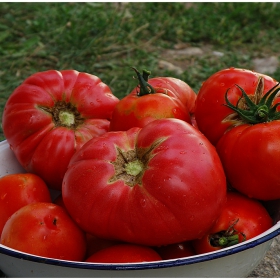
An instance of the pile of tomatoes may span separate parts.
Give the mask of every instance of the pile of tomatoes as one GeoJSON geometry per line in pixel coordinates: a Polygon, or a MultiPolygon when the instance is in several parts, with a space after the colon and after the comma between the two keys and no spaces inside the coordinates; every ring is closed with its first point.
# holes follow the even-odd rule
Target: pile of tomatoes
{"type": "Polygon", "coordinates": [[[130,94],[119,100],[97,76],[72,70],[38,72],[26,79],[10,96],[4,108],[2,125],[5,136],[18,161],[27,173],[6,175],[0,179],[0,224],[1,244],[25,252],[45,257],[76,261],[118,263],[152,261],[185,257],[217,250],[234,245],[259,235],[273,225],[273,221],[265,205],[280,198],[280,122],[278,82],[269,76],[244,69],[228,68],[215,73],[204,82],[197,94],[184,81],[170,77],[149,77],[151,73],[144,69],[142,74],[135,68],[131,68],[136,72],[137,84],[130,94]]]}

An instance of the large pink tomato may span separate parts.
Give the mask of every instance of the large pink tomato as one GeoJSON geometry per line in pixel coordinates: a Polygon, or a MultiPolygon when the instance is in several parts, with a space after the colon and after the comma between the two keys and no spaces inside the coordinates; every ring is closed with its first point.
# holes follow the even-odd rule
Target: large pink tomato
{"type": "Polygon", "coordinates": [[[56,189],[61,189],[62,180],[70,159],[74,153],[90,139],[108,131],[112,112],[119,99],[113,95],[109,87],[100,80],[97,76],[72,70],[66,70],[62,71],[50,70],[51,71],[39,72],[34,74],[25,80],[20,86],[16,88],[7,101],[4,109],[3,118],[3,129],[5,136],[21,165],[28,171],[37,174],[47,183],[49,187],[56,189]]]}
{"type": "Polygon", "coordinates": [[[218,154],[213,146],[202,133],[189,124],[179,119],[168,118],[153,121],[143,128],[133,128],[127,131],[120,131],[108,132],[89,141],[75,154],[71,160],[63,181],[62,194],[65,206],[72,217],[83,230],[98,237],[145,245],[166,245],[202,237],[210,228],[218,217],[226,199],[226,178],[218,154]]]}

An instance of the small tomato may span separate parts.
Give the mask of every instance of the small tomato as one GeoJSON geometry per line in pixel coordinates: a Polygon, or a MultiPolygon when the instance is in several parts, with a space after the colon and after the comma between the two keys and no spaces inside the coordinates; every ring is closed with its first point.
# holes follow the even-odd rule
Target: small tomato
{"type": "Polygon", "coordinates": [[[143,127],[154,120],[164,118],[175,118],[183,120],[191,124],[191,120],[190,116],[193,111],[196,97],[195,93],[186,83],[181,80],[169,77],[158,77],[147,80],[150,72],[144,70],[142,75],[134,68],[132,68],[136,71],[139,82],[139,86],[132,90],[130,94],[121,99],[114,109],[110,126],[110,131],[127,130],[133,127],[143,127]]]}
{"type": "Polygon", "coordinates": [[[227,201],[224,208],[221,212],[220,216],[215,224],[209,232],[203,238],[192,241],[196,253],[199,254],[215,251],[227,247],[231,246],[252,238],[262,233],[270,228],[273,224],[272,219],[269,215],[265,207],[258,201],[236,192],[229,192],[227,195],[227,201]]]}
{"type": "Polygon", "coordinates": [[[3,229],[1,237],[1,244],[19,251],[44,257],[67,260],[78,261],[83,261],[86,253],[86,240],[83,231],[76,225],[63,208],[52,203],[46,203],[41,202],[29,204],[21,208],[12,215],[6,223],[3,229]]]}
{"type": "Polygon", "coordinates": [[[131,244],[118,244],[101,250],[95,253],[85,260],[86,262],[105,263],[125,263],[146,262],[157,261],[161,260],[161,258],[156,251],[151,248],[144,246],[137,245],[131,244]]]}
{"type": "Polygon", "coordinates": [[[11,215],[22,207],[28,204],[38,202],[51,202],[51,198],[49,190],[47,186],[43,180],[38,176],[34,174],[30,173],[19,173],[15,174],[10,174],[0,178],[0,234],[6,222],[11,215]]]}

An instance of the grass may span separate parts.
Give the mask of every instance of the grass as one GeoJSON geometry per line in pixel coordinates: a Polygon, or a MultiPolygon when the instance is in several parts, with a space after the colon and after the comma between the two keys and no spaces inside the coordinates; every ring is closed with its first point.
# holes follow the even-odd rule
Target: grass
{"type": "MultiPolygon", "coordinates": [[[[90,2],[80,3],[50,3],[31,2],[27,3],[1,2],[0,7],[0,110],[1,116],[7,98],[22,81],[33,73],[50,69],[73,69],[97,75],[110,86],[114,94],[120,98],[126,95],[136,86],[130,66],[134,66],[140,70],[144,68],[151,70],[153,76],[172,76],[186,81],[197,93],[203,81],[216,71],[229,67],[238,67],[252,69],[252,58],[274,55],[278,57],[280,25],[280,5],[276,3],[237,3],[182,3],[178,2],[172,3],[149,2],[129,3],[90,2]],[[182,58],[178,60],[173,57],[165,57],[166,50],[172,49],[179,44],[191,47],[198,47],[205,51],[202,55],[182,58]],[[182,66],[184,72],[179,74],[159,67],[158,62],[162,59],[182,66]],[[225,54],[220,57],[213,56],[213,50],[225,54]]],[[[280,80],[280,68],[272,75],[275,79],[280,80]]],[[[0,139],[4,139],[3,131],[0,131],[0,139]]]]}

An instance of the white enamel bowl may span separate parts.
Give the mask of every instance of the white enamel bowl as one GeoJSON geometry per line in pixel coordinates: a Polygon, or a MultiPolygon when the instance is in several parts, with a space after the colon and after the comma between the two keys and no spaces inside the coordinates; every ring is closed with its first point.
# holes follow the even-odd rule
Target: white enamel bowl
{"type": "MultiPolygon", "coordinates": [[[[162,261],[130,264],[103,264],[76,262],[45,258],[20,252],[1,245],[0,246],[0,268],[7,277],[80,277],[104,277],[108,278],[114,277],[123,278],[128,277],[132,278],[137,277],[161,277],[181,277],[197,277],[201,278],[208,277],[215,278],[226,277],[235,278],[248,276],[260,262],[264,257],[270,246],[273,240],[280,232],[280,223],[278,222],[271,228],[262,234],[254,238],[237,245],[211,253],[203,254],[185,258],[162,261]]],[[[7,142],[3,140],[0,144],[0,177],[12,173],[25,172],[17,161],[7,142]]],[[[280,211],[277,211],[273,220],[278,221],[280,211]]]]}

